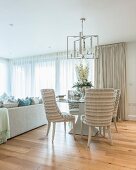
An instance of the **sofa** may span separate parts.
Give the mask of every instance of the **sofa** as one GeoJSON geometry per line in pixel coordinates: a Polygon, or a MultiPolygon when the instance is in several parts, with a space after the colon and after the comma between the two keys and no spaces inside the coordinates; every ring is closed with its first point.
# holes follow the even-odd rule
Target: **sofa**
{"type": "Polygon", "coordinates": [[[27,106],[19,107],[8,108],[9,119],[10,129],[10,138],[14,137],[21,134],[31,130],[33,129],[41,126],[47,124],[46,114],[45,113],[43,104],[34,104],[36,105],[31,105],[27,106]]]}

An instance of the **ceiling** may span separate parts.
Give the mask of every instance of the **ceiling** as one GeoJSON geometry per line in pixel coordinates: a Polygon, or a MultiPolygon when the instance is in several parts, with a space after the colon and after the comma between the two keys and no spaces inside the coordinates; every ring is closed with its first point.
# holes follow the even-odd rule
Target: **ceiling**
{"type": "Polygon", "coordinates": [[[81,31],[81,25],[80,18],[85,16],[86,20],[84,27],[84,34],[98,34],[100,39],[100,44],[106,44],[126,41],[124,42],[135,41],[136,39],[136,0],[0,0],[0,57],[5,58],[13,58],[31,56],[53,52],[64,51],[66,50],[66,36],[71,35],[78,35],[79,31],[81,31]]]}

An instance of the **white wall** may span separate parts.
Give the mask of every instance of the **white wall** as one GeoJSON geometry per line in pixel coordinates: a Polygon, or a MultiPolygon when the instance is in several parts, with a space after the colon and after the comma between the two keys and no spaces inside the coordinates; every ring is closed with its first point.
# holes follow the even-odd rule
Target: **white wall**
{"type": "Polygon", "coordinates": [[[127,46],[127,86],[128,102],[128,119],[136,119],[136,42],[134,43],[128,43],[127,46]]]}

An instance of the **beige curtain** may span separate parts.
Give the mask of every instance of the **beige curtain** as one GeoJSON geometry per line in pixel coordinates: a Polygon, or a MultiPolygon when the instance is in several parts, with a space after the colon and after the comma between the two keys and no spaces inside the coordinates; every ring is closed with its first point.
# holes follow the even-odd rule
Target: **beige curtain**
{"type": "Polygon", "coordinates": [[[120,119],[122,120],[126,120],[127,118],[127,95],[126,88],[127,90],[126,75],[126,43],[119,43],[115,44],[105,45],[99,46],[99,59],[95,60],[95,87],[100,88],[109,88],[120,89],[121,91],[121,96],[118,113],[120,119]]]}

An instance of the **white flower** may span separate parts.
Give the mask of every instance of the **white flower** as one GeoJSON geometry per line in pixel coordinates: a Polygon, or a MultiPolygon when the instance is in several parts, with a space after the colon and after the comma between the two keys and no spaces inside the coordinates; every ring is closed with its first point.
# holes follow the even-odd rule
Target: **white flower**
{"type": "Polygon", "coordinates": [[[76,72],[77,78],[79,82],[83,82],[87,80],[88,80],[89,70],[89,69],[88,65],[83,65],[81,62],[80,65],[76,65],[76,72]]]}

